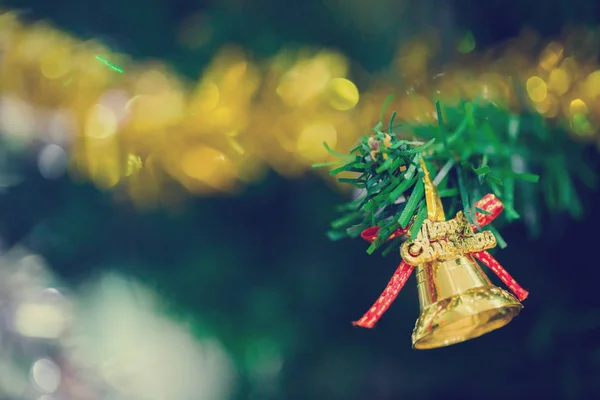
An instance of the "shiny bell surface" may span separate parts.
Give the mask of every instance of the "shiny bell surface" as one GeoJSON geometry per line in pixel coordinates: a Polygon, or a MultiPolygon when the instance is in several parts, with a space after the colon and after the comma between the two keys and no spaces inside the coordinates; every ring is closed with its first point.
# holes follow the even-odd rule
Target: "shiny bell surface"
{"type": "Polygon", "coordinates": [[[519,313],[523,306],[515,297],[508,292],[492,284],[475,260],[471,256],[467,255],[447,260],[434,261],[417,266],[417,282],[421,314],[416,323],[412,337],[413,349],[430,349],[447,346],[475,338],[506,325],[519,313]]]}

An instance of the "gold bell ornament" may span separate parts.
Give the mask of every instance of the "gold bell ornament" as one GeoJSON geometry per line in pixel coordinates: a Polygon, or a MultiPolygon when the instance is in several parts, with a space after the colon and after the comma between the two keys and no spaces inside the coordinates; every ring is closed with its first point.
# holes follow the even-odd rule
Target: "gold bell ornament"
{"type": "MultiPolygon", "coordinates": [[[[474,232],[476,228],[469,223],[463,212],[459,212],[454,219],[446,220],[440,197],[423,161],[421,160],[428,215],[415,238],[411,237],[401,245],[400,252],[403,259],[381,296],[364,316],[352,324],[371,329],[396,298],[415,266],[421,314],[416,323],[412,336],[413,349],[430,349],[447,346],[475,338],[506,325],[523,309],[521,302],[529,295],[486,250],[496,246],[496,239],[490,231],[474,232]],[[476,261],[480,261],[494,272],[512,291],[514,295],[492,284],[476,261]]],[[[477,223],[480,228],[489,223],[503,211],[503,205],[494,195],[489,194],[476,203],[476,207],[486,213],[476,212],[477,223]]],[[[373,243],[379,232],[378,226],[363,230],[361,237],[373,243]]],[[[409,235],[408,227],[395,232],[387,240],[403,235],[409,235]]]]}

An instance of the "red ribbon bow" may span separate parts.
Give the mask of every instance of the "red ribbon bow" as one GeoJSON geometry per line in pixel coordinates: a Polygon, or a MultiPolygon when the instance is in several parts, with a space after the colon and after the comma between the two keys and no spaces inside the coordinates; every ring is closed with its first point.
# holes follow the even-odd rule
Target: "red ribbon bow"
{"type": "MultiPolygon", "coordinates": [[[[353,325],[367,328],[372,328],[387,310],[395,299],[413,271],[414,267],[402,261],[395,272],[388,284],[378,299],[362,318],[357,321],[353,322],[353,325]]],[[[494,272],[504,284],[508,286],[521,302],[528,297],[528,292],[522,288],[488,251],[482,251],[471,254],[494,272]]],[[[476,203],[476,207],[485,211],[490,214],[476,213],[476,218],[480,228],[493,221],[503,210],[503,204],[497,197],[492,194],[488,194],[476,203]]],[[[371,227],[364,230],[361,234],[362,238],[372,243],[377,237],[379,233],[379,227],[371,227]]],[[[391,240],[408,232],[409,227],[395,231],[387,240],[391,240]]],[[[476,226],[472,226],[475,231],[476,226]]]]}

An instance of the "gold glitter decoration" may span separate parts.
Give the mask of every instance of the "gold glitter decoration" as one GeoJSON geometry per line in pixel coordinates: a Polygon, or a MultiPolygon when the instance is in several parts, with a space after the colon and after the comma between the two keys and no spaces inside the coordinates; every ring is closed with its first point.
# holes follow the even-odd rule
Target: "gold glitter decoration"
{"type": "Polygon", "coordinates": [[[453,220],[436,222],[426,219],[423,224],[417,236],[414,240],[408,241],[402,244],[400,252],[402,259],[410,265],[416,266],[425,263],[441,260],[451,259],[463,255],[480,252],[495,247],[497,243],[494,235],[489,231],[474,233],[469,222],[461,210],[453,220]]]}
{"type": "Polygon", "coordinates": [[[364,76],[360,91],[349,75],[351,61],[336,51],[308,49],[284,50],[267,61],[255,62],[242,51],[229,47],[222,49],[195,83],[175,73],[167,66],[156,62],[136,63],[125,55],[112,52],[100,43],[93,41],[80,41],[45,24],[23,24],[12,12],[0,14],[0,129],[14,147],[25,146],[36,134],[44,141],[61,145],[70,156],[69,172],[75,177],[92,181],[100,188],[120,191],[141,205],[174,198],[163,186],[173,179],[188,191],[201,194],[232,191],[248,182],[260,179],[269,167],[286,177],[296,177],[308,171],[314,163],[329,162],[332,156],[323,149],[323,141],[342,152],[350,148],[379,117],[381,106],[392,90],[396,96],[387,109],[397,111],[396,120],[424,124],[436,122],[435,101],[450,107],[462,99],[491,101],[511,112],[518,112],[524,106],[571,128],[569,132],[576,140],[598,141],[597,127],[600,122],[600,67],[595,61],[597,45],[581,46],[577,43],[598,43],[599,32],[578,31],[544,46],[532,35],[526,35],[484,55],[476,55],[474,38],[468,35],[457,53],[456,63],[445,68],[442,74],[432,68],[440,47],[434,40],[421,38],[401,47],[390,69],[379,74],[364,76]],[[516,87],[525,88],[531,104],[522,104],[516,93],[516,87]]]}

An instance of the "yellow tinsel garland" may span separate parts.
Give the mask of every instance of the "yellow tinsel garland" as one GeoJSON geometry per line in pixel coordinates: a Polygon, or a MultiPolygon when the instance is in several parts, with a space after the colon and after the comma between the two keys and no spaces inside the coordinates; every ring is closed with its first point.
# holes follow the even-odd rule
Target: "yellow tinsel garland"
{"type": "MultiPolygon", "coordinates": [[[[444,72],[431,78],[430,62],[435,56],[435,40],[415,41],[400,49],[392,67],[380,76],[369,76],[369,87],[361,93],[349,78],[350,62],[344,55],[328,50],[285,50],[266,62],[254,63],[241,51],[231,48],[222,49],[196,82],[184,79],[160,63],[135,63],[125,55],[113,53],[99,43],[80,41],[44,24],[24,25],[11,13],[0,14],[0,130],[12,146],[26,145],[33,140],[61,147],[69,156],[71,174],[92,180],[100,189],[121,188],[139,203],[168,198],[172,192],[163,186],[174,178],[191,192],[206,193],[234,190],[240,183],[257,180],[269,167],[286,176],[298,176],[310,168],[312,164],[330,160],[322,142],[345,152],[378,118],[381,106],[393,87],[400,88],[388,109],[398,111],[397,120],[429,122],[436,119],[435,100],[451,105],[461,99],[484,98],[517,113],[516,83],[524,88],[534,108],[545,117],[568,123],[575,139],[598,141],[595,128],[600,122],[600,68],[594,61],[596,53],[574,54],[569,35],[562,43],[551,42],[542,47],[530,34],[486,55],[463,54],[459,64],[449,66],[444,72]]],[[[598,36],[589,32],[582,35],[595,40],[598,36]]]]}

